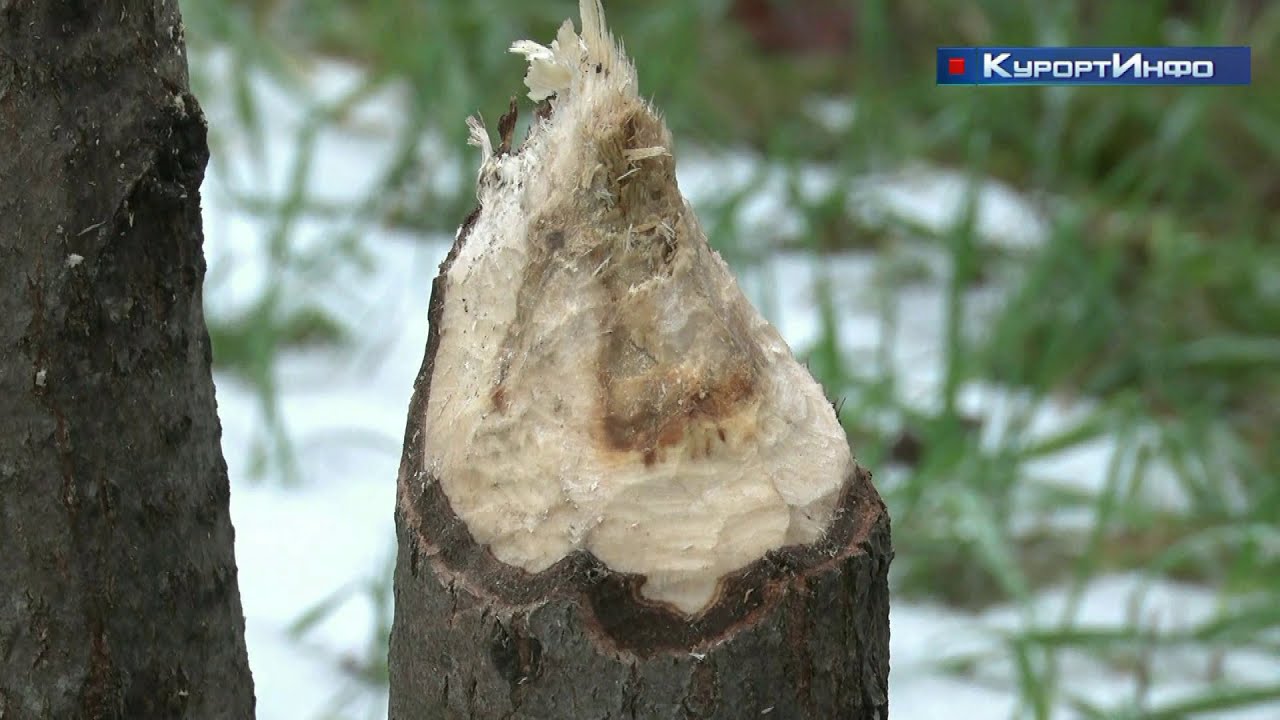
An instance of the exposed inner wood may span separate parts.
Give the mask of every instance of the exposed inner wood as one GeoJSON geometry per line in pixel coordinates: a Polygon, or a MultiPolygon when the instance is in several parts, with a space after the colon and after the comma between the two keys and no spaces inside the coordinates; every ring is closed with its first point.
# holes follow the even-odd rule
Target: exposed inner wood
{"type": "Polygon", "coordinates": [[[433,342],[418,467],[410,469],[428,488],[438,486],[448,511],[494,560],[531,576],[548,572],[578,552],[627,579],[641,598],[685,615],[703,614],[770,551],[818,543],[834,526],[839,505],[859,478],[844,433],[823,391],[771,325],[751,305],[706,236],[677,186],[671,138],[659,115],[637,92],[635,70],[606,31],[597,2],[583,2],[583,34],[566,22],[550,47],[520,42],[513,48],[530,58],[529,95],[546,102],[523,145],[512,147],[516,106],[500,121],[498,148],[477,121],[472,124],[473,140],[486,154],[478,177],[479,210],[467,222],[438,279],[431,327],[433,342]]]}

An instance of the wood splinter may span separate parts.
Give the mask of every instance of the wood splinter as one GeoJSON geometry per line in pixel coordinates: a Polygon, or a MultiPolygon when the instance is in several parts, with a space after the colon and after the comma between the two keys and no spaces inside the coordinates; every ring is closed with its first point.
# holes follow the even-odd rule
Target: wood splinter
{"type": "Polygon", "coordinates": [[[482,150],[477,209],[464,223],[432,286],[427,349],[411,403],[398,483],[395,615],[391,641],[391,718],[743,718],[887,718],[889,518],[867,472],[856,465],[831,402],[774,329],[749,304],[678,189],[670,136],[660,116],[638,93],[635,68],[606,29],[599,0],[581,0],[581,34],[567,20],[549,47],[522,40],[511,47],[530,61],[525,81],[537,109],[526,141],[514,149],[515,102],[500,121],[498,149],[478,120],[470,118],[471,142],[482,150]]]}

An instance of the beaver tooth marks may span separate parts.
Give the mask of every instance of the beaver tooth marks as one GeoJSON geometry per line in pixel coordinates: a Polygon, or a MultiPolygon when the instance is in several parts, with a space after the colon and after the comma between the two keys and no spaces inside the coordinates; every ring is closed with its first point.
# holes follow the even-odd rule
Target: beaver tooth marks
{"type": "Polygon", "coordinates": [[[721,579],[780,547],[816,542],[824,535],[853,462],[844,434],[824,393],[775,331],[750,304],[707,239],[677,187],[669,135],[657,113],[635,92],[634,69],[608,34],[594,0],[583,1],[583,36],[566,24],[550,47],[516,44],[531,61],[527,84],[545,103],[521,146],[513,149],[514,111],[501,124],[497,151],[480,123],[472,122],[472,141],[484,154],[477,191],[480,209],[442,272],[443,300],[426,414],[422,461],[472,535],[503,562],[537,574],[574,551],[588,551],[615,571],[643,575],[643,597],[693,615],[715,601],[721,579]]]}

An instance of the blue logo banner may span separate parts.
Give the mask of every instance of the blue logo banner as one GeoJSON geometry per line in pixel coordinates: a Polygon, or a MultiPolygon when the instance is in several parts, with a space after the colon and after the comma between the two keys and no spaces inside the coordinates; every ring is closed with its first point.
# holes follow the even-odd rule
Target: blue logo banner
{"type": "Polygon", "coordinates": [[[1218,47],[941,47],[937,49],[937,84],[942,85],[1191,85],[1249,85],[1251,81],[1251,55],[1249,46],[1218,47]]]}

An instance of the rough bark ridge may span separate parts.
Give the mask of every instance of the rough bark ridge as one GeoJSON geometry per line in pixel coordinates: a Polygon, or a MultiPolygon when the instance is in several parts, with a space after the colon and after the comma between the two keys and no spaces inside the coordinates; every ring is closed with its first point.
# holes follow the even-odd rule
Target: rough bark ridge
{"type": "Polygon", "coordinates": [[[244,623],[236,580],[226,467],[222,457],[201,291],[205,269],[198,193],[208,156],[205,121],[188,87],[182,23],[175,0],[60,1],[0,0],[0,361],[0,718],[252,718],[254,698],[243,638],[244,623]]]}
{"type": "Polygon", "coordinates": [[[390,647],[390,718],[620,719],[711,718],[730,720],[759,716],[790,719],[838,718],[852,720],[887,718],[889,518],[866,472],[858,468],[848,480],[832,527],[819,543],[775,551],[723,581],[722,599],[692,619],[640,597],[638,576],[614,572],[584,551],[575,552],[542,573],[532,574],[497,561],[486,547],[478,544],[451,508],[438,480],[424,469],[421,420],[430,390],[449,265],[467,236],[467,223],[433,285],[426,354],[410,406],[398,490],[397,523],[399,551],[395,575],[395,614],[390,647]]]}

